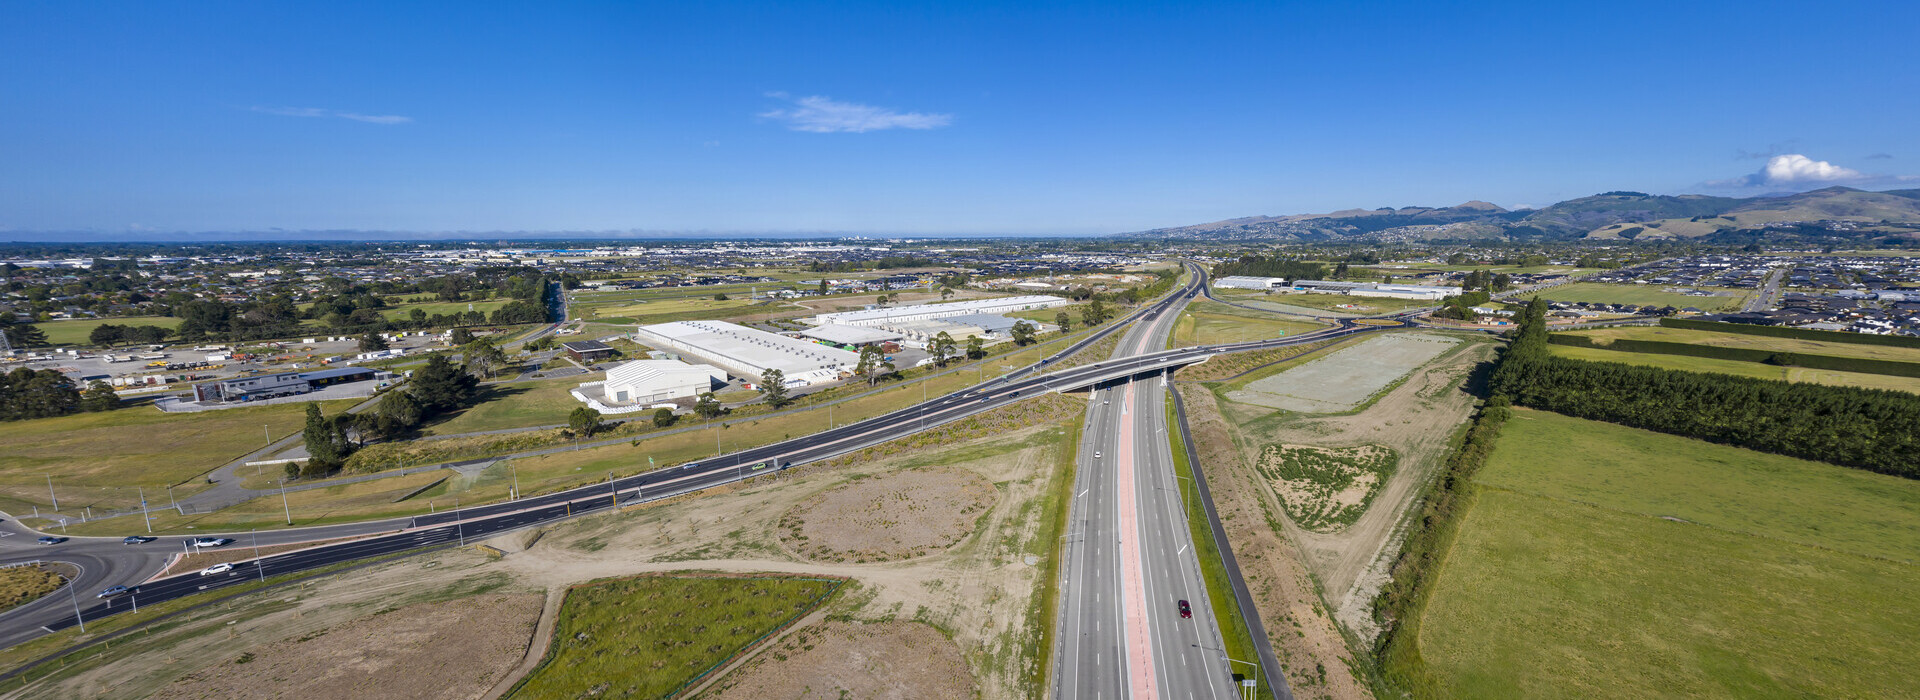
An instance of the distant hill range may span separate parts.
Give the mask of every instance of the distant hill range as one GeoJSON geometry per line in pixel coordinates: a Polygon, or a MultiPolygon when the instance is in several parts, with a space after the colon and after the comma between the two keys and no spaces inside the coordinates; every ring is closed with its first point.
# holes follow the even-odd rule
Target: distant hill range
{"type": "Polygon", "coordinates": [[[1480,200],[1441,208],[1417,207],[1346,210],[1323,214],[1248,217],[1126,234],[1130,237],[1214,241],[1383,242],[1422,240],[1630,240],[1641,241],[1691,239],[1713,244],[1837,242],[1898,244],[1920,242],[1920,189],[1873,192],[1844,187],[1832,187],[1803,193],[1742,198],[1689,195],[1669,196],[1617,191],[1564,201],[1539,209],[1508,210],[1480,200]]]}

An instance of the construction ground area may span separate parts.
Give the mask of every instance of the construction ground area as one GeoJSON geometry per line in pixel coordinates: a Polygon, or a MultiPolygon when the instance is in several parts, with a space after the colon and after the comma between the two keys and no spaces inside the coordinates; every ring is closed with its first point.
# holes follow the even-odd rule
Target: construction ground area
{"type": "MultiPolygon", "coordinates": [[[[1024,698],[1042,684],[1051,628],[1035,598],[1051,588],[1061,488],[1069,488],[1083,400],[1047,395],[868,450],[713,491],[507,534],[470,546],[405,557],[196,609],[51,668],[57,669],[10,693],[15,698],[235,698],[270,696],[274,679],[303,678],[302,697],[508,698],[557,651],[605,641],[553,634],[568,587],[584,582],[653,573],[680,576],[758,575],[847,580],[824,603],[745,649],[714,649],[707,661],[656,668],[642,643],[627,666],[687,679],[683,695],[726,698],[921,697],[1024,698]],[[796,536],[819,545],[795,550],[796,536]]],[[[626,616],[639,636],[647,616],[626,616]]],[[[622,688],[586,683],[612,697],[622,688]]]]}

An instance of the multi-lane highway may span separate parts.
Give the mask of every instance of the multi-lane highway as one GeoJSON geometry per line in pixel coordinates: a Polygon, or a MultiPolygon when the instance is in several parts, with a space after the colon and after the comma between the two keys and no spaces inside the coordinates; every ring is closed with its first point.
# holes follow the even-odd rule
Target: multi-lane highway
{"type": "MultiPolygon", "coordinates": [[[[1074,489],[1061,578],[1062,603],[1057,624],[1053,696],[1077,698],[1230,698],[1238,695],[1192,544],[1179,482],[1174,471],[1165,422],[1165,370],[1144,375],[1123,376],[1098,386],[1092,393],[1074,489]]],[[[1193,357],[1192,352],[1148,352],[1164,346],[1179,305],[1138,322],[1116,349],[1114,363],[1152,362],[1154,357],[1193,357]]]]}
{"type": "MultiPolygon", "coordinates": [[[[345,560],[463,539],[462,535],[484,535],[610,505],[616,492],[624,503],[682,494],[867,447],[1064,386],[1075,386],[1118,372],[1129,372],[1146,365],[1103,363],[1040,376],[1029,369],[892,413],[800,438],[554,494],[412,518],[254,533],[205,533],[198,536],[224,536],[236,540],[230,547],[266,546],[375,535],[379,537],[269,557],[261,564],[243,566],[236,570],[270,575],[306,570],[345,560]]],[[[243,580],[239,575],[198,576],[197,572],[150,581],[171,554],[184,550],[187,538],[169,537],[127,546],[119,538],[75,537],[51,547],[34,544],[40,534],[8,521],[0,524],[0,531],[15,534],[0,537],[0,564],[37,559],[68,561],[81,567],[74,597],[54,595],[0,615],[0,646],[8,646],[76,623],[74,600],[88,621],[130,608],[134,603],[149,604],[243,580]],[[116,602],[94,601],[91,594],[114,584],[135,587],[135,592],[116,602]]],[[[1116,324],[1049,357],[1039,368],[1085,347],[1125,324],[1116,324]]],[[[1169,298],[1135,312],[1142,315],[1164,307],[1169,298]]],[[[1156,367],[1182,359],[1158,358],[1156,367]]],[[[1192,286],[1172,296],[1191,295],[1192,286]]]]}
{"type": "MultiPolygon", "coordinates": [[[[985,383],[888,414],[803,437],[552,494],[412,518],[257,533],[259,546],[351,537],[363,538],[247,561],[228,573],[202,576],[195,572],[148,581],[184,540],[175,536],[137,545],[121,545],[119,538],[77,538],[46,548],[31,544],[37,534],[7,522],[20,536],[0,538],[0,564],[37,558],[81,564],[77,598],[56,594],[0,615],[0,647],[129,609],[267,576],[305,571],[345,561],[448,544],[611,507],[684,494],[861,449],[1049,391],[1062,391],[1157,374],[1219,354],[1318,341],[1385,328],[1351,325],[1294,337],[1148,353],[1144,350],[1163,346],[1173,313],[1202,290],[1205,275],[1196,268],[1193,283],[1095,335],[1082,340],[1035,365],[985,383]],[[1047,366],[1121,328],[1131,328],[1114,359],[1042,375],[1047,366]],[[95,601],[90,594],[111,585],[129,585],[135,592],[112,601],[95,601]]],[[[1200,640],[1213,622],[1202,592],[1180,581],[1177,567],[1161,561],[1164,556],[1192,558],[1191,546],[1182,547],[1187,530],[1158,520],[1182,515],[1173,491],[1164,432],[1119,418],[1142,415],[1159,422],[1163,385],[1156,380],[1126,389],[1110,414],[1104,407],[1113,389],[1102,389],[1102,408],[1089,417],[1105,427],[1114,449],[1095,448],[1095,452],[1141,454],[1130,482],[1135,496],[1131,528],[1145,520],[1144,538],[1173,543],[1171,556],[1151,545],[1138,551],[1155,594],[1154,607],[1135,606],[1148,628],[1175,610],[1165,593],[1179,589],[1197,612],[1189,635],[1200,640]]],[[[254,533],[224,533],[236,541],[228,547],[251,547],[254,533]]],[[[1182,641],[1166,636],[1157,641],[1164,654],[1182,641]]],[[[1190,686],[1197,682],[1168,676],[1157,683],[1190,686]]],[[[1171,664],[1196,663],[1176,653],[1171,664]]],[[[1171,665],[1155,672],[1165,677],[1171,665]]]]}

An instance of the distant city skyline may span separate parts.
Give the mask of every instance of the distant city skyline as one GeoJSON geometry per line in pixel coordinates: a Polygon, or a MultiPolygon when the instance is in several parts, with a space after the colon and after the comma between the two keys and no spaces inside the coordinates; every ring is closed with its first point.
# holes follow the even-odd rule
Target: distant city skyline
{"type": "Polygon", "coordinates": [[[1920,188],[1920,136],[1910,128],[1920,100],[1919,47],[1905,36],[1920,20],[1913,3],[1865,2],[1820,6],[1765,1],[1732,7],[1629,3],[1597,9],[1513,2],[1441,7],[1418,3],[1101,6],[818,4],[263,5],[239,3],[5,4],[0,13],[0,238],[55,231],[132,241],[203,232],[295,236],[344,231],[469,235],[647,232],[654,236],[817,236],[1101,235],[1251,216],[1489,201],[1508,208],[1534,207],[1609,190],[1749,196],[1843,185],[1865,189],[1920,188]]]}

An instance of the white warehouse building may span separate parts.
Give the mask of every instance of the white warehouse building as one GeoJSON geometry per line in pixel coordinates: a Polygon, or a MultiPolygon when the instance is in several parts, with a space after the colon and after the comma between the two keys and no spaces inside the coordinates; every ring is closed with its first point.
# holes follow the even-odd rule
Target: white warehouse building
{"type": "Polygon", "coordinates": [[[724,321],[703,320],[665,323],[638,327],[634,339],[659,350],[679,353],[715,366],[734,376],[750,382],[758,382],[768,369],[780,369],[790,384],[807,384],[835,380],[841,372],[850,372],[859,360],[856,354],[799,339],[755,329],[724,321]]]}
{"type": "Polygon", "coordinates": [[[924,304],[820,314],[804,320],[814,325],[839,324],[857,326],[874,326],[966,315],[997,314],[1070,305],[1072,301],[1059,297],[1043,295],[990,298],[931,304],[924,304]]]}
{"type": "Polygon", "coordinates": [[[726,372],[710,364],[693,365],[675,360],[649,360],[629,361],[608,371],[602,386],[605,398],[613,404],[647,404],[696,395],[712,390],[717,383],[725,382],[726,372]]]}
{"type": "Polygon", "coordinates": [[[1278,289],[1286,286],[1285,278],[1242,276],[1227,276],[1214,281],[1213,286],[1217,288],[1251,289],[1264,290],[1278,289]]]}

